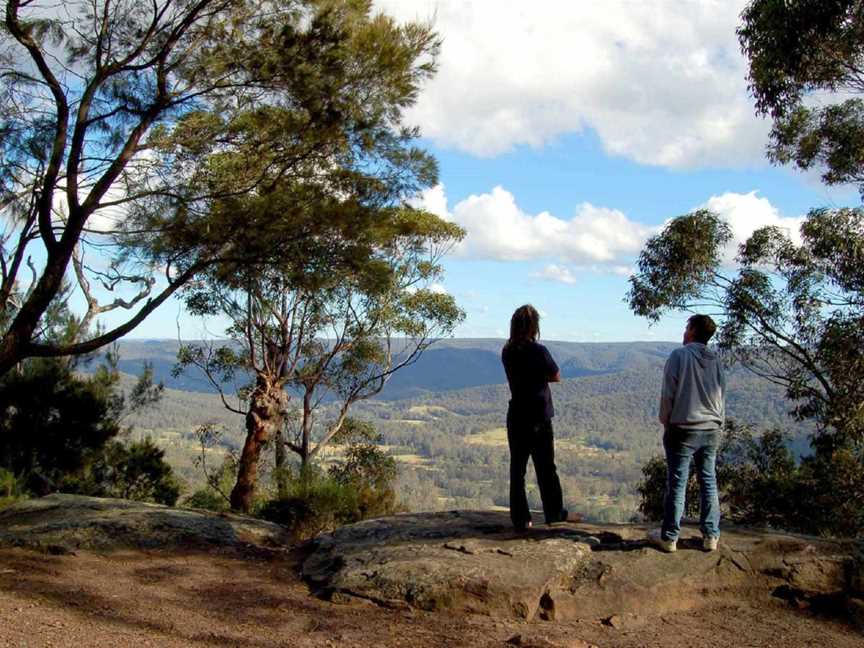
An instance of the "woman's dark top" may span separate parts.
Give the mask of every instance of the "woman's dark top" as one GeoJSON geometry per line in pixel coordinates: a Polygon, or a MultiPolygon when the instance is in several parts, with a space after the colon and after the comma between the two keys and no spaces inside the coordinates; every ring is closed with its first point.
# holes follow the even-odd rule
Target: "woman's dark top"
{"type": "Polygon", "coordinates": [[[506,344],[502,351],[502,360],[510,389],[511,397],[508,413],[508,417],[523,423],[537,423],[550,420],[555,414],[548,382],[558,373],[559,369],[545,346],[535,342],[527,342],[516,345],[506,344]]]}

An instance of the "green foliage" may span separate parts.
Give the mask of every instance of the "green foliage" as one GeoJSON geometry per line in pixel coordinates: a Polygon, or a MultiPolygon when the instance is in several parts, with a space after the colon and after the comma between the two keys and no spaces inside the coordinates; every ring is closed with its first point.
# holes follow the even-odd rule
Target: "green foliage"
{"type": "Polygon", "coordinates": [[[301,465],[299,469],[283,468],[283,473],[276,480],[279,490],[276,498],[264,503],[257,515],[287,526],[297,538],[307,538],[341,525],[396,512],[397,506],[394,485],[397,475],[396,461],[375,444],[382,440],[369,423],[351,420],[340,434],[342,443],[346,443],[344,456],[325,471],[313,464],[301,465]]]}
{"type": "Polygon", "coordinates": [[[731,360],[738,361],[758,375],[784,386],[798,419],[813,419],[827,442],[839,444],[864,440],[864,356],[860,355],[864,338],[864,299],[860,296],[864,280],[864,209],[812,210],[801,227],[802,245],[795,244],[788,233],[776,227],[759,228],[741,245],[734,269],[720,263],[725,237],[717,237],[718,218],[705,211],[672,220],[662,232],[649,241],[639,258],[639,271],[631,280],[629,299],[632,311],[655,321],[668,310],[710,309],[723,316],[717,342],[731,360]],[[682,235],[682,228],[691,233],[692,241],[682,235]]]}
{"type": "MultiPolygon", "coordinates": [[[[650,520],[657,521],[662,520],[664,513],[664,499],[667,482],[667,469],[665,457],[657,455],[651,458],[642,468],[643,479],[636,488],[641,498],[638,511],[650,520]]],[[[696,477],[691,471],[686,490],[684,515],[691,517],[698,514],[699,508],[699,487],[696,477]]]]}
{"type": "Polygon", "coordinates": [[[342,481],[311,465],[285,481],[287,485],[283,495],[264,504],[258,511],[259,516],[286,526],[297,539],[305,539],[345,524],[349,524],[372,516],[389,514],[395,511],[392,485],[382,491],[379,485],[365,483],[358,490],[358,481],[342,481]]]}
{"type": "Polygon", "coordinates": [[[859,64],[864,54],[864,6],[860,0],[797,0],[793,3],[774,0],[752,0],[742,14],[742,23],[738,30],[741,46],[750,63],[749,78],[751,91],[755,98],[757,112],[773,118],[769,158],[781,164],[792,163],[802,169],[818,168],[823,170],[822,179],[829,184],[858,182],[864,191],[864,107],[861,100],[848,95],[860,94],[864,78],[859,64]],[[834,104],[829,99],[833,92],[843,98],[834,104]],[[818,93],[819,103],[808,100],[818,93]]]}
{"type": "Polygon", "coordinates": [[[115,378],[108,369],[99,370],[93,377],[83,378],[75,375],[67,363],[54,360],[37,360],[22,364],[21,371],[4,374],[0,388],[0,464],[26,482],[35,476],[55,484],[60,482],[65,475],[75,473],[84,468],[92,452],[101,448],[120,433],[121,427],[118,420],[120,404],[114,391],[115,378]]]}
{"type": "MultiPolygon", "coordinates": [[[[855,537],[864,532],[864,460],[860,452],[846,448],[830,452],[818,451],[797,463],[789,448],[787,435],[775,428],[755,437],[750,429],[729,423],[718,452],[717,465],[718,486],[725,519],[739,524],[765,526],[817,535],[855,537]]],[[[638,487],[641,498],[639,510],[650,520],[661,520],[663,515],[663,501],[666,485],[666,465],[664,457],[654,457],[642,468],[644,478],[638,487]]],[[[692,470],[686,493],[685,516],[698,517],[699,497],[698,484],[692,470]]]]}
{"type": "Polygon", "coordinates": [[[368,230],[370,216],[384,206],[398,205],[435,181],[438,169],[433,158],[414,144],[419,131],[404,124],[404,111],[416,101],[421,84],[433,74],[440,42],[428,24],[399,23],[374,10],[370,1],[242,1],[174,3],[164,7],[132,2],[86,4],[52,18],[44,18],[28,3],[8,2],[0,45],[0,211],[11,227],[2,240],[3,270],[0,286],[0,375],[26,357],[88,353],[120,337],[199,272],[221,263],[226,276],[248,265],[293,258],[320,235],[338,230],[346,240],[368,230]],[[71,262],[88,307],[83,322],[102,308],[90,299],[89,281],[99,281],[109,292],[133,284],[141,290],[133,300],[117,299],[108,306],[136,310],[124,323],[91,339],[55,343],[39,338],[40,321],[60,296],[71,262]],[[105,206],[121,207],[124,218],[113,231],[99,233],[99,247],[109,270],[96,272],[79,258],[93,234],[87,223],[105,206]],[[29,290],[19,295],[20,274],[33,250],[33,258],[48,258],[29,290]],[[76,69],[77,83],[64,83],[69,64],[76,69]],[[163,270],[168,281],[150,294],[163,270]]]}
{"type": "Polygon", "coordinates": [[[59,485],[62,491],[101,497],[111,497],[157,503],[173,506],[180,495],[180,486],[173,474],[172,468],[164,459],[164,452],[149,439],[129,444],[112,441],[90,454],[86,465],[81,472],[64,478],[59,485]]]}
{"type": "Polygon", "coordinates": [[[21,496],[23,490],[15,476],[12,472],[4,468],[0,468],[0,509],[13,503],[21,496]]]}
{"type": "Polygon", "coordinates": [[[73,364],[65,360],[47,359],[30,360],[20,364],[19,370],[0,377],[0,465],[32,490],[41,493],[57,489],[97,496],[118,497],[173,504],[179,495],[179,487],[170,467],[164,460],[164,452],[148,440],[126,445],[115,438],[130,431],[122,425],[123,418],[157,402],[162,394],[162,385],[153,385],[152,368],[148,367],[127,394],[120,390],[116,351],[109,351],[104,360],[89,377],[75,373],[73,364]]]}
{"type": "Polygon", "coordinates": [[[356,499],[354,516],[360,519],[388,514],[396,510],[396,494],[393,487],[398,472],[395,460],[379,448],[374,442],[380,442],[380,436],[376,436],[364,441],[354,441],[346,448],[343,460],[328,469],[328,474],[331,479],[354,492],[356,499]]]}
{"type": "Polygon", "coordinates": [[[183,506],[221,512],[228,510],[228,503],[224,496],[210,488],[203,488],[197,490],[183,501],[183,506]]]}
{"type": "Polygon", "coordinates": [[[631,287],[627,297],[632,310],[639,315],[656,322],[667,309],[684,308],[695,298],[699,296],[712,284],[716,270],[720,263],[723,248],[731,238],[731,231],[728,225],[709,210],[700,210],[690,214],[672,219],[665,227],[661,234],[653,237],[645,244],[638,261],[638,272],[630,278],[631,287]]]}

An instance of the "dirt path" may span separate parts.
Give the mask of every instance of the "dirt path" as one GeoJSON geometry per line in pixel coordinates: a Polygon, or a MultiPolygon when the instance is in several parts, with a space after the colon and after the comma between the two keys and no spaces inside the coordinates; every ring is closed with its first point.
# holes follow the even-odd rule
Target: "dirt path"
{"type": "Polygon", "coordinates": [[[712,608],[653,619],[625,619],[618,629],[599,623],[521,623],[476,616],[458,616],[383,609],[369,605],[338,605],[313,598],[298,578],[296,556],[272,558],[211,552],[118,552],[106,556],[82,551],[74,555],[53,556],[17,549],[0,549],[0,646],[30,647],[53,646],[245,646],[259,648],[329,646],[350,647],[440,647],[471,646],[503,648],[512,635],[546,639],[561,646],[578,645],[578,639],[600,646],[657,647],[711,646],[715,648],[751,646],[861,648],[864,639],[842,620],[817,617],[777,601],[733,605],[720,602],[712,608]]]}

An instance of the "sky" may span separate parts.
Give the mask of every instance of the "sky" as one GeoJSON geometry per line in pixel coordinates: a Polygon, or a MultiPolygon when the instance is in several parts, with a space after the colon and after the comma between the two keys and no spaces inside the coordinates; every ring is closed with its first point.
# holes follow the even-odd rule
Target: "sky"
{"type": "MultiPolygon", "coordinates": [[[[630,313],[625,302],[629,276],[642,245],[670,218],[706,206],[728,220],[739,243],[758,227],[774,223],[794,233],[810,208],[858,204],[855,188],[825,188],[817,176],[769,165],[764,155],[770,124],[756,115],[747,88],[747,66],[734,32],[745,1],[729,0],[375,0],[376,7],[402,21],[430,21],[443,40],[437,72],[406,117],[424,133],[421,143],[440,161],[440,183],[417,197],[416,204],[462,226],[468,234],[444,261],[445,276],[438,289],[449,291],[467,314],[457,337],[506,337],[512,310],[528,302],[540,310],[542,339],[593,342],[680,339],[686,314],[670,315],[654,326],[630,313]]],[[[217,321],[205,326],[185,316],[178,301],[167,302],[131,334],[132,338],[196,337],[221,334],[217,321]]]]}

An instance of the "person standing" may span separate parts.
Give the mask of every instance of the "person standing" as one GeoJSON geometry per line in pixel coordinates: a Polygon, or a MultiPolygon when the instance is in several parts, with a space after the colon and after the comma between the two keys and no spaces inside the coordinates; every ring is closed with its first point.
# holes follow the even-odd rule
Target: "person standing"
{"type": "Polygon", "coordinates": [[[667,461],[667,479],[662,527],[648,532],[649,542],[664,552],[676,552],[684,506],[691,460],[694,460],[700,488],[700,527],[705,551],[714,551],[718,547],[720,514],[716,475],[716,457],[725,416],[725,378],[719,357],[707,344],[716,331],[716,325],[710,316],[697,314],[688,319],[683,338],[683,346],[673,351],[665,364],[658,419],[664,426],[663,442],[667,461]]]}
{"type": "Polygon", "coordinates": [[[502,360],[511,394],[506,419],[508,443],[510,451],[510,516],[515,529],[522,530],[532,525],[525,489],[525,477],[529,456],[533,461],[547,525],[568,519],[568,513],[563,507],[562,491],[554,460],[554,443],[552,421],[554,410],[549,383],[561,381],[559,369],[546,347],[538,343],[539,333],[539,313],[532,305],[524,305],[514,311],[510,324],[510,336],[502,351],[502,360]]]}

